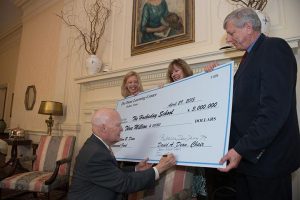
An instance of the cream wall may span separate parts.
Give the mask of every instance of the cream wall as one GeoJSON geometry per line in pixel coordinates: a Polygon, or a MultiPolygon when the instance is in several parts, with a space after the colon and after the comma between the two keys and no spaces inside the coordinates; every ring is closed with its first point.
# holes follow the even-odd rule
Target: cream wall
{"type": "Polygon", "coordinates": [[[64,91],[65,74],[63,69],[61,69],[57,66],[59,47],[61,21],[54,15],[61,10],[63,5],[59,0],[56,4],[46,8],[41,12],[23,19],[23,27],[22,36],[20,44],[18,66],[16,77],[15,97],[12,112],[11,127],[19,126],[29,131],[45,131],[45,125],[44,121],[47,117],[46,115],[37,115],[39,106],[41,100],[46,100],[63,101],[64,100],[62,95],[58,95],[60,90],[64,91]],[[36,103],[32,111],[25,110],[24,103],[24,97],[28,85],[35,85],[37,93],[36,98],[36,103]],[[57,76],[58,73],[62,73],[63,76],[57,76]]]}
{"type": "Polygon", "coordinates": [[[0,72],[1,70],[0,77],[0,85],[7,87],[6,103],[4,115],[4,119],[8,127],[10,124],[10,118],[11,120],[10,113],[13,96],[14,89],[15,85],[15,81],[17,70],[18,61],[19,49],[21,34],[21,28],[20,26],[15,29],[12,30],[9,35],[3,36],[5,37],[0,38],[0,72]]]}

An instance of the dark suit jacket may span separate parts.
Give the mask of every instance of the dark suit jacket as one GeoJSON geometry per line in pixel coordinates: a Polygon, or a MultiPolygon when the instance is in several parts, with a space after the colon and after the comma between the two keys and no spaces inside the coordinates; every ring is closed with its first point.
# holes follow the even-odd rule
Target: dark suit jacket
{"type": "Polygon", "coordinates": [[[131,167],[131,172],[124,172],[117,167],[117,161],[104,144],[96,137],[92,134],[87,140],[81,149],[77,157],[68,197],[68,199],[73,200],[113,200],[120,198],[120,194],[125,192],[128,193],[133,192],[154,186],[155,182],[155,173],[152,168],[141,172],[134,172],[134,167],[131,167]]]}
{"type": "Polygon", "coordinates": [[[250,52],[246,58],[241,64],[235,76],[234,84],[230,144],[243,158],[238,167],[237,171],[250,175],[261,177],[271,177],[289,174],[298,168],[300,164],[300,140],[296,108],[296,90],[297,64],[293,53],[290,47],[283,39],[277,38],[269,38],[262,34],[258,39],[250,52]]]}

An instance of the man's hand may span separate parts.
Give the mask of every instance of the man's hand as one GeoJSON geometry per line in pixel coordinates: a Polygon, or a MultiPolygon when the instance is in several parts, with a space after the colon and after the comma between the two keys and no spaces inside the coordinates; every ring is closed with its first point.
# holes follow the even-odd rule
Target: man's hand
{"type": "Polygon", "coordinates": [[[148,163],[147,163],[149,159],[150,158],[147,158],[143,160],[136,165],[135,168],[136,171],[142,171],[148,169],[152,167],[152,164],[148,163]]]}
{"type": "Polygon", "coordinates": [[[176,164],[176,160],[173,154],[166,154],[168,155],[163,155],[160,160],[158,164],[155,166],[159,173],[160,174],[167,170],[176,164]]]}
{"type": "Polygon", "coordinates": [[[232,169],[237,167],[239,164],[242,157],[240,154],[238,154],[233,148],[231,149],[230,149],[226,155],[220,160],[220,164],[224,164],[223,163],[228,161],[229,163],[226,168],[218,168],[219,171],[224,172],[228,172],[232,169]]]}

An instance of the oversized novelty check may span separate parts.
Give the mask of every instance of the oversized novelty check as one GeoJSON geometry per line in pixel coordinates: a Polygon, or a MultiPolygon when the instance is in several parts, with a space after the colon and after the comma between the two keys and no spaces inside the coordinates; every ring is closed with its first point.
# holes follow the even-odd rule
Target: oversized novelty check
{"type": "Polygon", "coordinates": [[[160,88],[146,91],[136,96],[132,96],[124,99],[117,102],[117,110],[120,114],[122,119],[123,132],[121,134],[121,141],[114,145],[113,150],[117,160],[126,161],[139,161],[149,157],[151,163],[157,163],[163,154],[173,153],[177,161],[177,165],[210,167],[214,168],[225,167],[225,164],[220,166],[219,159],[227,153],[230,129],[233,79],[233,61],[219,66],[212,71],[207,73],[203,72],[172,83],[160,88]]]}

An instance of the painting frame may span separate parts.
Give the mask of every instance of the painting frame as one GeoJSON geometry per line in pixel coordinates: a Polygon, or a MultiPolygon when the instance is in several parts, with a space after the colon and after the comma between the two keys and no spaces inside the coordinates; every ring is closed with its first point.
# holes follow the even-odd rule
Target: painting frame
{"type": "Polygon", "coordinates": [[[141,29],[141,21],[143,9],[144,5],[147,0],[133,0],[132,28],[131,41],[131,56],[142,54],[159,50],[185,44],[195,42],[195,4],[194,0],[162,0],[169,4],[175,4],[179,2],[184,5],[179,8],[183,9],[176,13],[169,9],[169,14],[174,13],[181,18],[182,29],[178,34],[170,35],[165,36],[165,35],[151,41],[144,42],[141,38],[143,37],[141,29]]]}
{"type": "Polygon", "coordinates": [[[34,104],[35,106],[36,98],[36,89],[35,85],[32,85],[28,86],[26,90],[24,102],[25,108],[27,110],[33,110],[34,104]]]}

